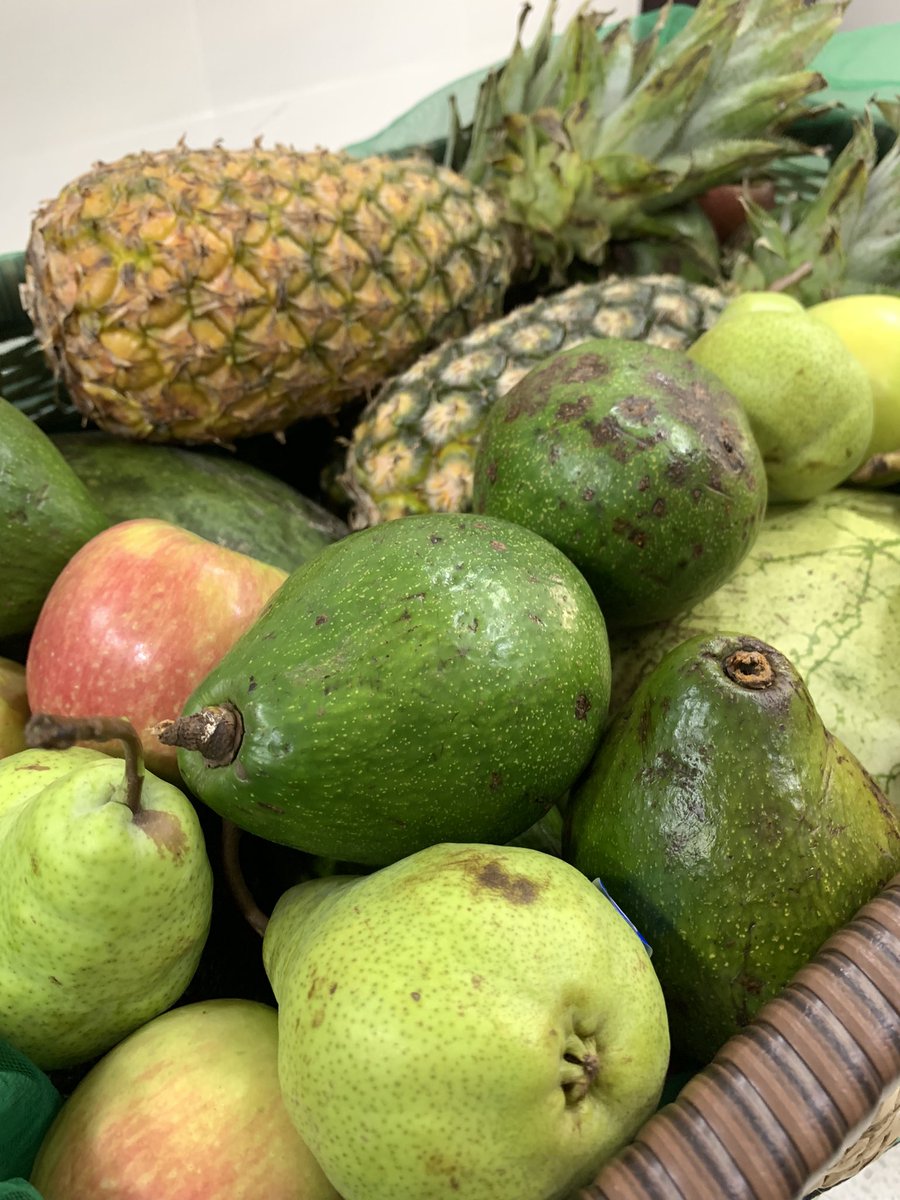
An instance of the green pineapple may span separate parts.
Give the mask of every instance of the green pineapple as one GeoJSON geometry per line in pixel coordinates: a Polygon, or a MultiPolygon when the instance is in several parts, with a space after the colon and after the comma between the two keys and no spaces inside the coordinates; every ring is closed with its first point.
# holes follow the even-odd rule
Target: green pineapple
{"type": "MultiPolygon", "coordinates": [[[[729,298],[738,292],[777,286],[807,304],[841,294],[900,289],[900,137],[877,164],[872,122],[867,114],[856,125],[853,137],[813,192],[804,184],[800,199],[772,214],[748,202],[752,246],[736,257],[733,274],[718,287],[703,286],[676,275],[611,276],[589,285],[580,284],[537,302],[436,349],[383,388],[366,406],[354,430],[341,482],[352,503],[350,522],[354,529],[414,512],[469,509],[472,473],[481,424],[491,404],[547,354],[600,335],[638,339],[684,350],[715,320],[729,298]]],[[[879,106],[895,129],[900,129],[900,104],[879,106]]]]}
{"type": "MultiPolygon", "coordinates": [[[[771,213],[748,201],[747,207],[752,246],[737,256],[729,272],[733,284],[743,290],[761,290],[793,274],[797,275],[789,292],[806,305],[839,295],[900,290],[900,135],[878,162],[871,111],[854,123],[854,134],[837,158],[816,195],[798,198],[771,213]]],[[[900,100],[875,104],[896,136],[900,134],[900,100]]]]}
{"type": "Polygon", "coordinates": [[[469,510],[473,467],[479,431],[490,405],[550,353],[601,336],[633,339],[681,350],[713,323],[727,301],[721,290],[670,275],[650,275],[633,278],[611,276],[593,284],[580,284],[513,310],[508,316],[484,325],[463,338],[444,344],[418,360],[411,369],[391,382],[371,401],[355,426],[341,483],[353,501],[350,523],[354,529],[416,512],[469,510]]]}
{"type": "Polygon", "coordinates": [[[517,41],[507,64],[487,77],[471,128],[452,128],[446,165],[423,158],[358,160],[324,152],[176,148],[99,165],[63,189],[35,218],[28,248],[24,301],[42,345],[80,410],[112,433],[151,440],[230,441],[338,408],[406,368],[424,351],[499,314],[508,283],[542,269],[558,282],[572,260],[601,264],[611,240],[650,237],[685,244],[715,262],[716,240],[692,199],[710,187],[802,150],[784,134],[825,81],[806,66],[839,24],[847,0],[702,0],[687,25],[662,48],[659,44],[665,11],[651,34],[636,41],[627,22],[603,30],[604,18],[582,7],[559,38],[552,37],[552,1],[532,46],[517,41]]]}

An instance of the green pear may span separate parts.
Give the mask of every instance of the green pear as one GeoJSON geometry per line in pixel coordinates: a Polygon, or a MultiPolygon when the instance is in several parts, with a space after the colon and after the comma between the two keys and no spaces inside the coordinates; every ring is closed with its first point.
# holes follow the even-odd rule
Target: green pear
{"type": "Polygon", "coordinates": [[[743,315],[753,312],[767,311],[797,313],[804,312],[804,307],[799,300],[784,292],[765,290],[756,290],[742,293],[729,301],[718,318],[718,322],[736,315],[743,315]]]}
{"type": "Polygon", "coordinates": [[[277,902],[265,933],[262,955],[279,1006],[279,1078],[286,1105],[300,1133],[343,1200],[430,1200],[456,1194],[471,1200],[556,1200],[591,1180],[602,1163],[627,1142],[658,1104],[668,1063],[669,1035],[661,989],[643,941],[605,895],[580,872],[560,859],[526,847],[441,842],[364,877],[331,877],[300,883],[277,902]]]}
{"type": "Polygon", "coordinates": [[[742,403],[765,464],[769,502],[806,501],[844,482],[863,461],[872,434],[874,418],[873,392],[867,372],[834,330],[799,306],[748,308],[720,319],[694,342],[687,355],[714,373],[742,403]]]}
{"type": "Polygon", "coordinates": [[[142,770],[137,735],[125,721],[57,722],[38,714],[25,728],[30,747],[0,761],[0,1034],[45,1070],[85,1063],[178,1000],[193,975],[205,942],[211,916],[212,874],[197,813],[182,791],[142,770]],[[126,763],[91,748],[71,745],[72,740],[99,735],[122,737],[126,744],[126,763]]]}
{"type": "Polygon", "coordinates": [[[24,730],[29,714],[25,668],[19,663],[5,657],[0,657],[0,759],[25,749],[24,730]]]}

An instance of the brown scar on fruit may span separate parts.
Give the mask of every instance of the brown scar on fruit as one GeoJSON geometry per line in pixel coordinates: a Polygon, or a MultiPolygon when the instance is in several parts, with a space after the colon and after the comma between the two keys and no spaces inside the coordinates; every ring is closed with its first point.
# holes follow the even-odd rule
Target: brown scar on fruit
{"type": "Polygon", "coordinates": [[[476,870],[470,872],[478,886],[501,895],[511,903],[519,905],[533,903],[541,889],[534,881],[525,877],[509,874],[496,859],[485,862],[481,860],[476,870]]]}
{"type": "Polygon", "coordinates": [[[573,401],[568,401],[560,404],[556,411],[556,419],[561,422],[566,423],[571,422],[589,411],[591,402],[588,396],[584,395],[573,401]]]}
{"type": "Polygon", "coordinates": [[[582,693],[576,697],[575,704],[575,715],[576,719],[581,720],[585,719],[592,706],[589,698],[586,694],[582,693]]]}

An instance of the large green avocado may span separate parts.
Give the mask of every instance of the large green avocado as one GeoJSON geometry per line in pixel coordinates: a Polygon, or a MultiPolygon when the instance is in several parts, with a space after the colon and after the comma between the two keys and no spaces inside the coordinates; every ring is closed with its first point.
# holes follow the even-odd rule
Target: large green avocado
{"type": "Polygon", "coordinates": [[[611,713],[620,709],[665,653],[691,636],[723,631],[746,632],[779,646],[799,670],[826,725],[849,747],[892,800],[900,806],[900,588],[900,495],[840,487],[807,503],[770,507],[753,548],[731,577],[711,595],[676,619],[640,630],[620,630],[611,637],[613,676],[611,713]]]}
{"type": "Polygon", "coordinates": [[[778,992],[823,943],[900,870],[900,816],[850,751],[826,729],[795,666],[775,648],[752,637],[726,635],[691,638],[668,653],[609,726],[590,768],[573,792],[567,809],[563,854],[592,879],[598,877],[651,944],[654,964],[666,997],[674,1053],[683,1060],[704,1064],[778,992]]]}
{"type": "Polygon", "coordinates": [[[761,456],[740,403],[711,373],[678,351],[623,339],[601,338],[553,354],[509,390],[491,409],[481,435],[473,473],[473,511],[513,520],[535,530],[559,547],[585,574],[611,627],[633,626],[668,618],[710,593],[730,575],[753,544],[766,507],[766,476],[761,456]]]}
{"type": "Polygon", "coordinates": [[[0,638],[30,633],[49,590],[64,566],[79,548],[109,524],[87,490],[45,434],[13,405],[0,397],[0,613],[0,638]]]}
{"type": "Polygon", "coordinates": [[[241,460],[210,452],[130,442],[98,432],[52,434],[52,441],[106,514],[110,523],[145,517],[161,519],[180,526],[214,542],[290,572],[322,548],[348,533],[343,522],[284,482],[241,460]]]}
{"type": "Polygon", "coordinates": [[[563,794],[591,758],[608,707],[610,667],[604,618],[584,578],[560,552],[538,535],[506,521],[449,513],[406,517],[350,535],[326,548],[290,575],[257,620],[188,699],[182,719],[162,739],[181,746],[178,763],[187,787],[210,807],[252,833],[317,854],[365,864],[385,864],[438,841],[505,842],[529,828],[563,794]]]}

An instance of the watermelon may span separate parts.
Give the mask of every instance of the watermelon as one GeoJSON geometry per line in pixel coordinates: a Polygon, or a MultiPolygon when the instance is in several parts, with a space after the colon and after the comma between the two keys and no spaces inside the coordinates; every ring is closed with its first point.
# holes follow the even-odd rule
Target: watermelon
{"type": "Polygon", "coordinates": [[[610,639],[613,671],[611,715],[625,703],[641,680],[671,648],[693,635],[723,632],[752,635],[774,646],[795,664],[806,683],[825,726],[852,750],[895,804],[900,802],[900,494],[839,487],[807,503],[770,506],[754,546],[733,575],[708,598],[670,621],[615,635],[610,639]]]}

